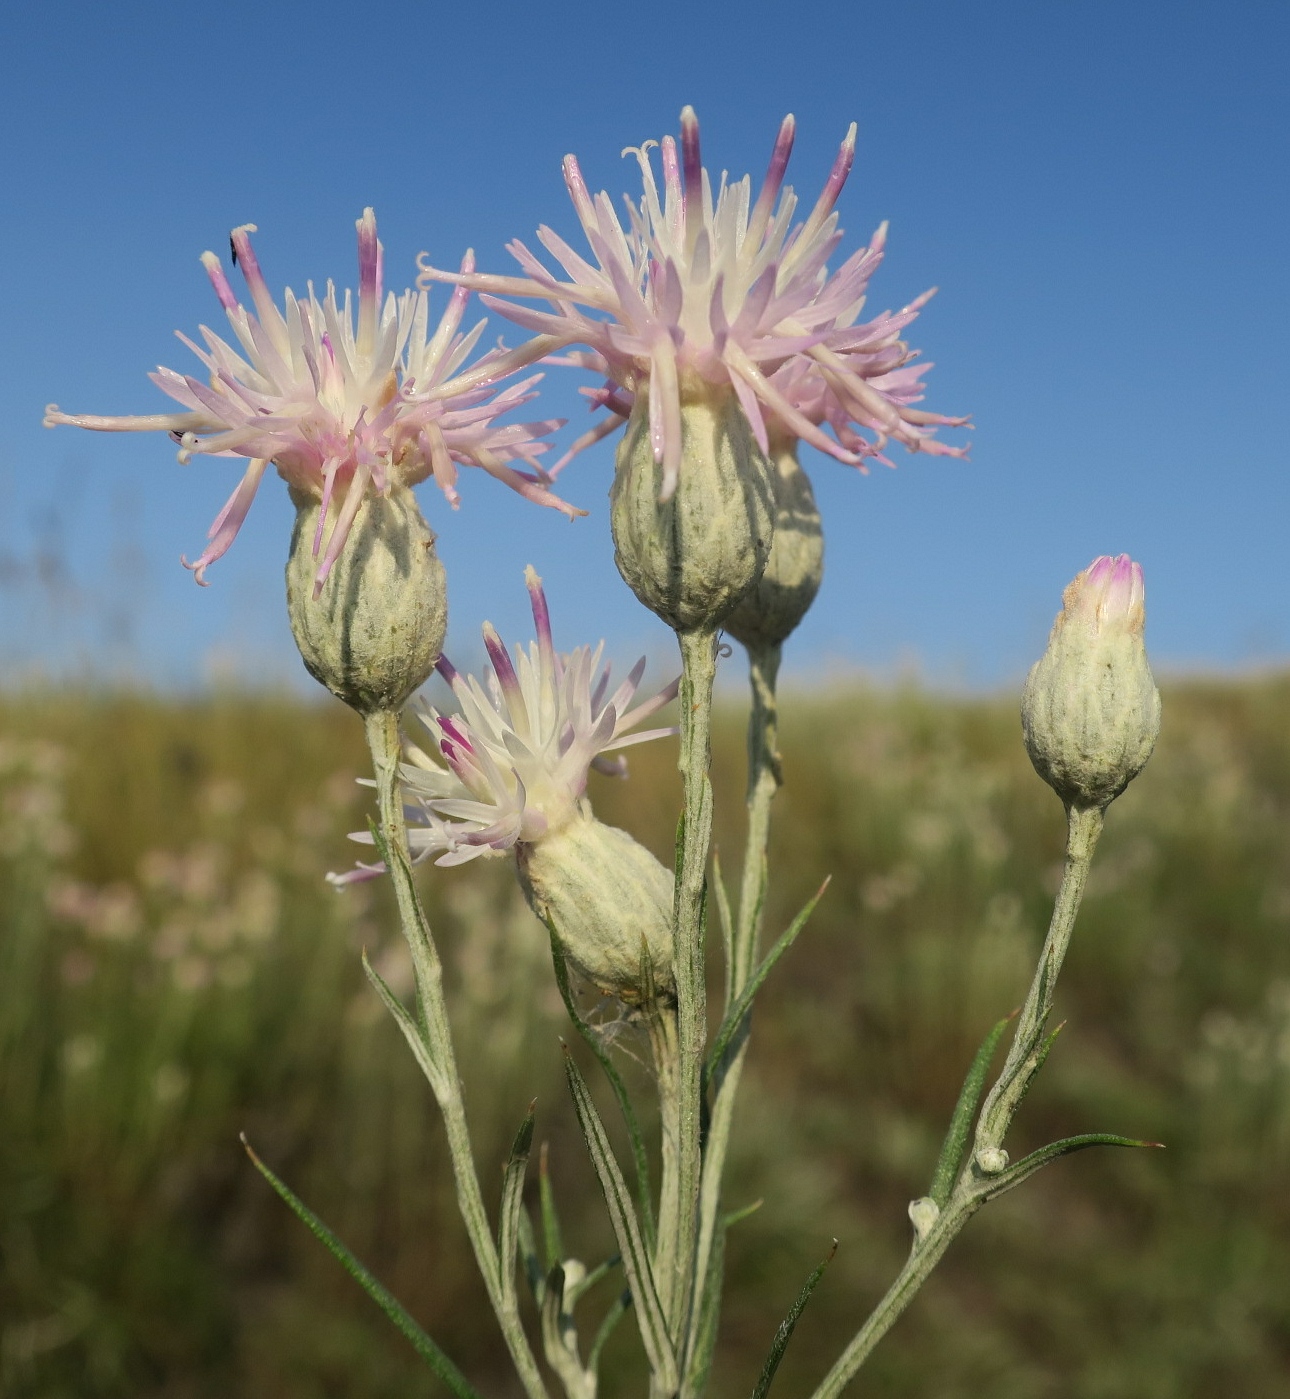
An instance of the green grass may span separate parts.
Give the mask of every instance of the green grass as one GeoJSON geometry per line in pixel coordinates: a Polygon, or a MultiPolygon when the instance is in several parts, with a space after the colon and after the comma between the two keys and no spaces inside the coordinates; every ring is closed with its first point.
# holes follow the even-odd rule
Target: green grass
{"type": "MultiPolygon", "coordinates": [[[[383,886],[331,893],[321,874],[354,858],[343,834],[366,821],[360,726],[339,708],[229,695],[192,703],[84,695],[11,698],[0,705],[0,1393],[9,1399],[381,1397],[444,1393],[405,1343],[275,1197],[240,1151],[240,1131],[490,1395],[516,1393],[456,1216],[444,1147],[427,1088],[360,971],[362,947],[397,987],[408,978],[383,886]]],[[[856,1394],[1012,1399],[1272,1399],[1290,1382],[1290,678],[1173,685],[1157,756],[1111,814],[1057,1002],[1069,1023],[1019,1121],[1013,1155],[1058,1136],[1099,1129],[1166,1141],[1165,1153],[1090,1153],[1059,1163],[976,1218],[856,1385],[856,1394]]],[[[832,873],[825,901],[762,995],[732,1160],[729,1204],[766,1203],[731,1233],[726,1314],[714,1374],[719,1399],[750,1394],[777,1325],[835,1234],[842,1245],[799,1325],[774,1393],[806,1394],[897,1269],[909,1242],[906,1202],[925,1192],[962,1075],[985,1029],[1022,999],[1042,933],[1063,843],[1060,804],[1028,768],[1013,704],[854,689],[788,697],[783,740],[787,781],[776,815],[772,932],[832,873]]],[[[495,1193],[513,1133],[536,1095],[569,1249],[592,1264],[611,1241],[563,1085],[560,1008],[541,927],[521,905],[504,861],[486,869],[424,871],[422,885],[442,942],[482,1180],[495,1193]]],[[[597,812],[668,855],[679,795],[669,744],[636,750],[628,783],[593,778],[597,812]]],[[[741,843],[742,715],[730,710],[717,728],[718,841],[731,874],[741,843]]],[[[639,1392],[639,1348],[624,1325],[608,1350],[608,1397],[639,1392]]],[[[616,1039],[637,1094],[646,1087],[631,1026],[616,1039]]]]}

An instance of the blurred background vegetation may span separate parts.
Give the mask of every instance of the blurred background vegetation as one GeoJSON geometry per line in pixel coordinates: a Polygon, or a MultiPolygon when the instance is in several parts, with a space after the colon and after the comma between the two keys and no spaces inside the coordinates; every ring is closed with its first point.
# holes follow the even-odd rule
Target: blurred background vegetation
{"type": "MultiPolygon", "coordinates": [[[[238,1132],[328,1220],[490,1396],[515,1394],[456,1213],[440,1129],[428,1090],[360,972],[362,947],[396,987],[409,984],[384,886],[331,893],[321,876],[354,858],[343,834],[365,823],[361,733],[346,711],[234,693],[190,702],[86,693],[11,697],[0,702],[0,1383],[5,1399],[385,1398],[443,1393],[392,1328],[272,1194],[241,1153],[238,1132]]],[[[1167,1142],[1167,1152],[1091,1152],[1059,1163],[976,1218],[854,1387],[857,1394],[1009,1399],[1271,1399],[1290,1390],[1290,678],[1173,684],[1156,758],[1111,814],[1058,1000],[1068,1025],[1019,1121],[1013,1154],[1075,1131],[1108,1130],[1167,1142]]],[[[790,696],[783,740],[787,781],[776,816],[772,932],[832,873],[828,896],[761,999],[736,1138],[728,1204],[765,1203],[730,1236],[727,1305],[713,1387],[720,1399],[748,1394],[777,1323],[833,1235],[842,1243],[780,1369],[777,1394],[806,1394],[897,1270],[908,1245],[907,1201],[924,1192],[962,1073],[985,1029],[1022,999],[1055,888],[1064,832],[1060,804],[1028,768],[1013,702],[852,688],[790,696]]],[[[482,1179],[497,1183],[510,1138],[535,1095],[571,1250],[592,1263],[609,1251],[609,1233],[563,1088],[557,1036],[565,1031],[541,929],[519,902],[508,866],[423,871],[423,889],[442,940],[482,1179]]],[[[635,751],[627,783],[593,777],[597,812],[666,854],[679,799],[670,743],[635,751]]],[[[742,713],[723,711],[716,760],[720,848],[732,870],[742,841],[742,713]]],[[[609,1350],[606,1395],[637,1393],[640,1357],[625,1325],[609,1350]]],[[[638,1091],[647,1087],[631,1025],[614,1040],[638,1091]]]]}

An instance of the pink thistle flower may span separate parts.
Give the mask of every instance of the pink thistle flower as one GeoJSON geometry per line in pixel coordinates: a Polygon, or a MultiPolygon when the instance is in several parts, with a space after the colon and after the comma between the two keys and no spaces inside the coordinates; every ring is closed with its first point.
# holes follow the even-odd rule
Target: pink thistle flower
{"type": "Polygon", "coordinates": [[[639,207],[626,200],[628,224],[624,229],[606,192],[591,196],[574,155],[564,159],[565,182],[596,262],[588,262],[547,226],[538,230],[539,241],[563,268],[568,280],[560,280],[518,239],[507,246],[527,275],[519,277],[437,271],[423,262],[421,282],[440,279],[481,291],[486,304],[551,344],[588,346],[558,361],[603,373],[607,386],[590,394],[593,406],[611,410],[552,470],[552,476],[578,451],[607,435],[629,414],[635,393],[649,384],[653,451],[664,467],[663,500],[675,491],[681,448],[681,385],[685,380],[731,386],[764,452],[770,437],[800,438],[845,463],[859,466],[892,439],[911,450],[961,456],[965,450],[936,441],[934,429],[968,422],[920,410],[926,366],[911,366],[916,353],[900,337],[931,294],[858,326],[870,278],[882,260],[887,226],[830,274],[826,264],[843,239],[834,207],[852,166],[857,128],[852,124],[821,194],[805,220],[796,223],[797,196],[782,183],[796,131],[792,115],[783,120],[756,203],[748,176],[730,185],[723,173],[716,197],[701,161],[698,119],[690,106],[681,113],[680,143],[668,135],[660,144],[663,186],[661,195],[650,156],[654,141],[623,153],[636,155],[645,187],[639,207]],[[539,311],[498,299],[498,295],[545,299],[552,309],[539,311]]]}
{"type": "MultiPolygon", "coordinates": [[[[486,324],[458,333],[469,292],[458,288],[432,334],[425,290],[382,296],[383,252],[371,207],[358,222],[359,288],[356,327],[348,289],[339,303],[331,281],[321,302],[310,285],[308,298],[298,300],[287,288],[281,310],[272,298],[249,240],[255,225],[241,226],[230,235],[233,260],[242,269],[255,311],[240,305],[216,255],[206,251],[201,259],[233,331],[237,349],[202,325],[203,349],[181,332],[177,334],[207,367],[208,382],[161,367],[149,377],[184,410],[176,413],[113,417],[63,414],[55,404],[46,410],[45,425],[67,424],[100,431],[164,430],[178,442],[181,464],[196,454],[249,458],[244,476],[209,530],[207,548],[190,567],[201,585],[207,568],[228,550],[244,521],[270,461],[290,486],[324,503],[312,549],[318,561],[317,590],[343,547],[364,495],[433,478],[455,509],[458,464],[480,467],[529,499],[573,515],[583,514],[554,495],[536,459],[551,446],[543,440],[562,420],[497,425],[496,418],[534,398],[538,374],[496,392],[497,383],[533,359],[498,347],[462,371],[486,324]]],[[[468,252],[461,271],[474,269],[468,252]]]]}
{"type": "MultiPolygon", "coordinates": [[[[409,822],[409,844],[415,863],[437,855],[436,863],[448,867],[533,844],[566,827],[583,809],[589,770],[625,776],[625,760],[606,757],[630,746],[677,733],[675,726],[632,732],[638,725],[677,696],[679,679],[642,702],[633,704],[647,662],[642,657],[611,694],[609,665],[601,666],[604,642],[560,655],[554,647],[546,598],[538,575],[530,566],[525,572],[537,639],[510,655],[491,623],[483,625],[483,638],[491,663],[483,682],[460,674],[444,656],[436,666],[457,699],[458,713],[449,715],[421,700],[413,705],[435,749],[431,752],[407,742],[401,778],[409,822]]],[[[338,887],[385,872],[383,864],[359,865],[353,872],[328,877],[338,887]]],[[[356,832],[350,839],[371,844],[370,833],[356,832]]]]}

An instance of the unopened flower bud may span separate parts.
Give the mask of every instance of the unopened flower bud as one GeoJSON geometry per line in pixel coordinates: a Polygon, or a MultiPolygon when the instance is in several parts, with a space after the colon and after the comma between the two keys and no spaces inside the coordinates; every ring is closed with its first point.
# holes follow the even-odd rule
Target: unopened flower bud
{"type": "Polygon", "coordinates": [[[930,1197],[924,1197],[911,1201],[908,1206],[908,1215],[914,1228],[916,1241],[922,1243],[936,1223],[941,1211],[935,1200],[930,1197]]]}
{"type": "Polygon", "coordinates": [[[1023,693],[1022,718],[1025,742],[1034,767],[1071,808],[1103,810],[1145,766],[1160,730],[1160,700],[1142,644],[1145,618],[1143,574],[1140,565],[1123,555],[1098,558],[1068,585],[1044,655],[1031,670],[1023,693]]]}
{"type": "Polygon", "coordinates": [[[680,464],[673,491],[664,500],[664,465],[655,459],[650,417],[650,389],[640,389],[616,457],[616,472],[611,492],[611,523],[619,571],[638,598],[679,633],[717,628],[761,575],[770,553],[774,524],[773,469],[757,445],[733,391],[707,386],[692,393],[682,392],[680,402],[680,464]]]}
{"type": "Polygon", "coordinates": [[[764,571],[723,623],[724,629],[747,647],[782,644],[795,630],[814,601],[822,581],[824,546],[820,515],[808,476],[798,461],[796,437],[785,444],[771,443],[776,493],[776,515],[772,548],[764,571]]]}
{"type": "Polygon", "coordinates": [[[643,959],[647,959],[655,990],[664,995],[674,988],[672,932],[673,878],[654,856],[624,831],[601,823],[585,811],[556,831],[531,844],[516,846],[520,884],[533,911],[552,926],[573,967],[599,988],[632,1005],[643,999],[643,959]]]}
{"type": "Polygon", "coordinates": [[[361,714],[398,710],[430,674],[441,652],[447,617],[445,574],[434,548],[434,537],[409,489],[395,485],[386,496],[370,493],[362,501],[340,554],[319,586],[315,541],[319,538],[320,504],[316,498],[293,490],[297,516],[286,573],[288,611],[293,633],[307,669],[321,683],[361,714]]]}
{"type": "Polygon", "coordinates": [[[988,1175],[998,1175],[1007,1168],[1010,1159],[1007,1151],[997,1147],[987,1147],[979,1150],[976,1154],[976,1163],[981,1172],[988,1175]]]}

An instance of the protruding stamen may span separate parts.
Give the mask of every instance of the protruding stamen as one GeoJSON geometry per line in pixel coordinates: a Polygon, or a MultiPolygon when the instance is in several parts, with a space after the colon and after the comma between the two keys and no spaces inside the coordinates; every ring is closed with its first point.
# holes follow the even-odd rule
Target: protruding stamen
{"type": "Polygon", "coordinates": [[[209,250],[201,254],[201,262],[206,271],[222,307],[229,313],[237,308],[238,301],[216,255],[209,250]]]}
{"type": "Polygon", "coordinates": [[[703,225],[703,172],[701,160],[698,118],[692,106],[688,105],[682,109],[680,118],[681,152],[684,197],[686,247],[692,247],[703,225]]]}
{"type": "Polygon", "coordinates": [[[753,252],[759,248],[780,190],[795,138],[795,117],[790,113],[783,120],[773,150],[766,176],[756,204],[750,216],[748,235],[753,252]]]}
{"type": "Polygon", "coordinates": [[[381,251],[373,208],[367,207],[356,224],[358,236],[359,284],[359,312],[357,346],[360,357],[370,355],[373,346],[381,291],[381,251]]]}
{"type": "Polygon", "coordinates": [[[544,652],[554,650],[548,605],[542,585],[542,581],[532,566],[528,565],[525,570],[525,582],[529,594],[538,642],[544,652]]]}

